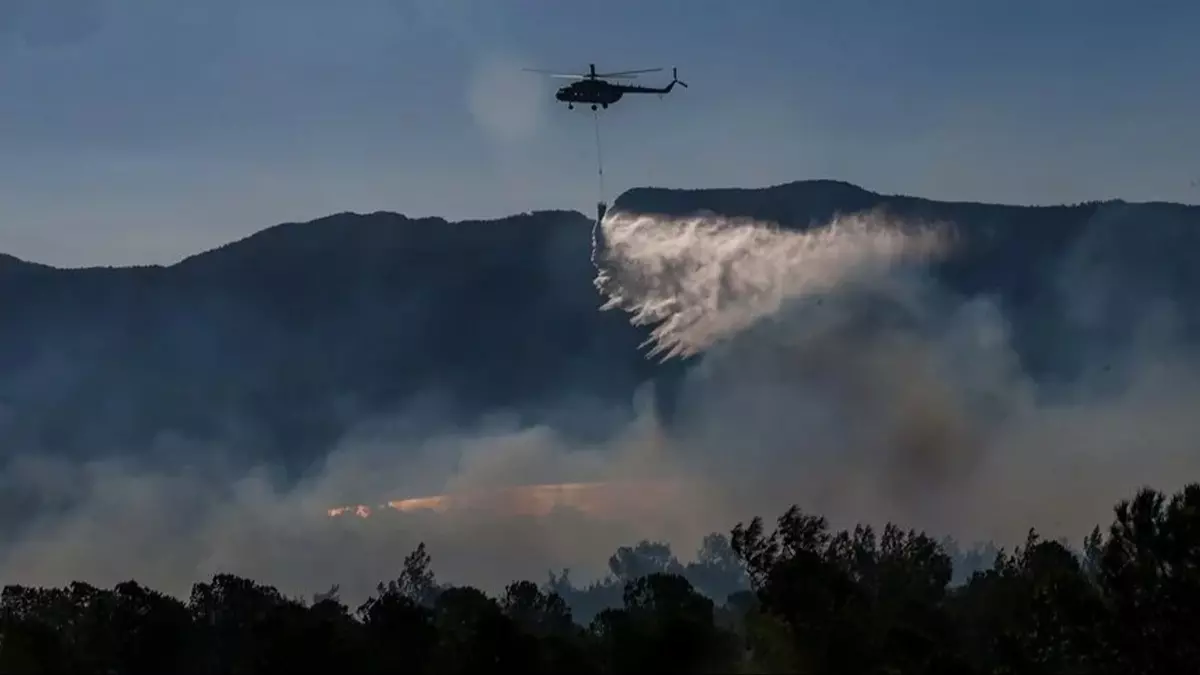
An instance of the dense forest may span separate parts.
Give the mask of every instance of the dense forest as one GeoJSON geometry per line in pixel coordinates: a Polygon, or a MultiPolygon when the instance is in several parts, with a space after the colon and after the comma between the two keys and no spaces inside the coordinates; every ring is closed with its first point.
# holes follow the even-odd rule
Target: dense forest
{"type": "Polygon", "coordinates": [[[758,518],[706,540],[700,559],[683,567],[652,544],[616,552],[609,567],[624,580],[613,605],[583,618],[572,610],[580,591],[553,574],[548,584],[516,581],[494,598],[474,588],[440,584],[423,543],[400,563],[397,575],[358,607],[347,607],[334,588],[307,601],[286,597],[272,587],[223,573],[195,586],[185,602],[129,581],[105,591],[78,581],[64,588],[5,587],[0,602],[0,673],[267,673],[666,672],[1179,674],[1200,671],[1200,483],[1195,482],[1172,496],[1146,487],[1117,505],[1107,532],[1098,527],[1079,544],[1042,539],[1031,529],[1024,545],[996,552],[992,563],[956,581],[953,556],[942,541],[889,523],[881,532],[861,525],[850,531],[834,531],[824,517],[791,508],[771,528],[758,518]],[[718,598],[722,585],[744,583],[746,588],[718,598]]]}

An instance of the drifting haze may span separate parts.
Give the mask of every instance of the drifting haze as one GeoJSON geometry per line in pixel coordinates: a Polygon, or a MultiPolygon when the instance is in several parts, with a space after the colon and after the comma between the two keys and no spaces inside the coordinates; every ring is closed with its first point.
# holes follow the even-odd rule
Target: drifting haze
{"type": "MultiPolygon", "coordinates": [[[[186,594],[189,584],[220,570],[247,575],[294,593],[310,593],[340,582],[345,597],[357,599],[381,580],[396,576],[402,557],[423,539],[442,578],[493,589],[515,578],[542,579],[546,570],[571,566],[576,580],[596,575],[614,548],[645,538],[665,538],[685,558],[709,531],[723,531],[756,514],[771,520],[791,502],[827,514],[838,524],[891,519],[968,539],[1018,540],[1031,524],[1048,534],[1078,538],[1109,516],[1108,508],[1143,482],[1173,490],[1200,467],[1191,443],[1200,431],[1200,383],[1193,355],[1173,338],[1170,307],[1159,305],[1145,315],[1143,336],[1104,368],[1046,396],[1013,353],[1005,313],[987,297],[958,297],[933,280],[926,263],[955,254],[955,224],[903,222],[869,211],[802,232],[781,231],[766,223],[708,218],[672,219],[617,213],[605,220],[597,281],[609,306],[629,312],[632,320],[659,322],[651,346],[662,354],[703,354],[683,384],[677,417],[668,427],[645,404],[610,440],[593,445],[569,442],[549,427],[522,428],[504,417],[419,442],[410,431],[438,417],[436,406],[415,406],[398,416],[366,421],[332,450],[321,472],[289,490],[279,489],[270,470],[237,474],[211,463],[154,471],[112,460],[76,465],[29,458],[13,462],[4,479],[79,504],[39,515],[6,544],[0,575],[7,582],[59,584],[77,578],[104,585],[132,577],[167,591],[186,594]],[[611,482],[608,513],[586,515],[566,508],[542,518],[482,510],[331,519],[325,513],[332,506],[536,483],[611,482]]],[[[1101,309],[1075,266],[1063,265],[1054,292],[1101,309]]],[[[184,446],[174,456],[202,456],[184,446]]]]}

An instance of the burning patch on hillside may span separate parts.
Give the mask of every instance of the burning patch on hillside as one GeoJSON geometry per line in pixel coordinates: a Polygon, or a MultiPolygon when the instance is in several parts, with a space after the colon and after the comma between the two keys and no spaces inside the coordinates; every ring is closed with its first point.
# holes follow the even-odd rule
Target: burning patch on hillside
{"type": "Polygon", "coordinates": [[[525,485],[386,501],[377,505],[346,505],[327,509],[330,517],[354,516],[365,519],[382,512],[414,513],[419,512],[451,513],[460,512],[483,512],[493,516],[545,517],[560,509],[572,510],[596,519],[616,519],[635,518],[648,512],[657,512],[683,496],[686,488],[682,480],[643,480],[639,481],[610,481],[525,485]]]}

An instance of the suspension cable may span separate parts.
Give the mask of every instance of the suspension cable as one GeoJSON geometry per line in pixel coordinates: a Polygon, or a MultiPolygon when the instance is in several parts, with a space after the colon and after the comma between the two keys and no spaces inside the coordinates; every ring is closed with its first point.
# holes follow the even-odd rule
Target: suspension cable
{"type": "MultiPolygon", "coordinates": [[[[604,180],[602,146],[600,132],[600,123],[598,111],[593,111],[595,134],[597,166],[598,170],[598,192],[597,215],[592,227],[591,263],[599,270],[598,259],[603,243],[602,221],[605,217],[607,209],[604,180]]],[[[600,284],[603,278],[602,274],[596,277],[595,283],[600,284]]]]}
{"type": "Polygon", "coordinates": [[[598,173],[599,202],[606,202],[603,165],[602,145],[601,141],[599,111],[593,111],[594,121],[596,150],[598,173]]]}

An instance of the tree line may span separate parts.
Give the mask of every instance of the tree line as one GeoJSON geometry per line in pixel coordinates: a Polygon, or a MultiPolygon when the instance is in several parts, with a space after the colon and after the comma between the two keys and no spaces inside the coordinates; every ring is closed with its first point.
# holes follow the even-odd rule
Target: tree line
{"type": "Polygon", "coordinates": [[[272,587],[225,573],[194,585],[186,602],[128,580],[108,590],[77,582],[61,588],[6,586],[0,598],[0,673],[234,674],[299,672],[360,674],[522,671],[532,673],[724,672],[849,674],[922,673],[1171,674],[1200,671],[1200,484],[1192,483],[1172,496],[1146,487],[1117,504],[1106,532],[1097,526],[1075,551],[1066,542],[1046,540],[1030,529],[1026,542],[1010,551],[1000,549],[967,575],[953,568],[970,560],[947,542],[895,526],[834,531],[824,517],[790,508],[768,529],[760,517],[705,540],[696,562],[680,565],[665,545],[648,542],[618,550],[609,561],[611,579],[582,588],[573,586],[566,571],[541,584],[514,581],[496,598],[471,587],[438,583],[424,543],[405,558],[397,575],[356,608],[342,603],[335,587],[308,600],[288,598],[272,587]]]}

